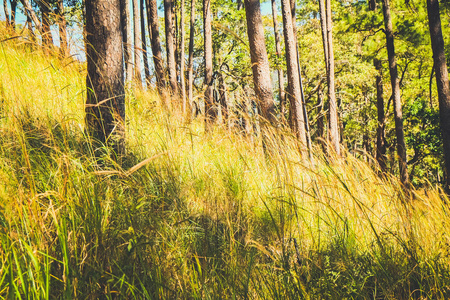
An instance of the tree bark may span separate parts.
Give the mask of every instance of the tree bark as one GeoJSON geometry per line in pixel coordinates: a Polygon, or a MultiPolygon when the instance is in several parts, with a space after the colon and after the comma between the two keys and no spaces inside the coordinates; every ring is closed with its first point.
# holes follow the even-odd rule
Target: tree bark
{"type": "Polygon", "coordinates": [[[205,78],[204,83],[206,87],[204,97],[205,95],[205,127],[207,131],[209,131],[212,123],[214,122],[217,116],[216,107],[214,106],[213,95],[213,72],[212,49],[212,40],[211,17],[211,7],[210,9],[211,1],[209,0],[203,0],[203,7],[204,29],[204,50],[205,72],[205,78]]]}
{"type": "Polygon", "coordinates": [[[297,113],[302,113],[303,115],[306,139],[306,143],[311,158],[312,152],[312,147],[309,126],[305,99],[304,94],[302,78],[301,70],[300,57],[298,46],[297,30],[296,23],[296,0],[290,0],[290,6],[292,21],[292,25],[294,33],[294,37],[297,57],[296,57],[298,69],[301,100],[301,105],[302,109],[297,113]]]}
{"type": "Polygon", "coordinates": [[[317,110],[317,138],[321,139],[320,141],[323,147],[323,140],[325,140],[324,135],[324,117],[323,108],[324,104],[323,97],[323,92],[321,87],[319,86],[317,90],[317,106],[316,104],[317,110]]]}
{"type": "Polygon", "coordinates": [[[399,162],[400,178],[401,182],[408,191],[410,184],[407,170],[406,149],[404,135],[402,111],[402,107],[400,93],[400,89],[397,68],[392,22],[391,18],[389,0],[383,0],[383,10],[387,48],[391,81],[393,101],[394,103],[394,109],[395,127],[397,142],[397,153],[399,162]]]}
{"type": "Polygon", "coordinates": [[[273,125],[276,125],[276,112],[273,97],[269,65],[265,42],[264,35],[264,29],[263,27],[259,0],[245,0],[244,3],[246,13],[247,25],[247,29],[250,49],[252,68],[254,86],[256,95],[262,116],[264,118],[273,125]]]}
{"type": "Polygon", "coordinates": [[[180,33],[181,37],[179,53],[180,53],[180,82],[181,86],[182,108],[182,112],[184,116],[186,113],[186,95],[185,72],[185,25],[184,27],[185,19],[185,1],[181,0],[180,9],[180,33]]]}
{"type": "Polygon", "coordinates": [[[157,0],[146,0],[149,30],[150,34],[150,39],[153,59],[155,71],[158,90],[159,94],[164,97],[165,93],[166,86],[165,73],[165,69],[163,63],[162,53],[161,48],[161,43],[159,33],[159,27],[157,9],[157,0]]]}
{"type": "Polygon", "coordinates": [[[337,105],[335,93],[335,85],[334,62],[334,55],[332,37],[332,23],[331,0],[325,0],[326,11],[327,29],[327,40],[328,70],[327,79],[328,89],[329,111],[329,131],[330,143],[333,149],[337,155],[340,155],[339,134],[338,120],[337,105]]]}
{"type": "Polygon", "coordinates": [[[122,39],[120,20],[120,10],[119,1],[115,0],[86,0],[86,8],[87,56],[87,75],[86,84],[87,88],[86,113],[86,125],[88,134],[98,141],[112,147],[119,154],[124,152],[125,100],[124,93],[122,39]]]}
{"type": "Polygon", "coordinates": [[[281,118],[284,123],[286,110],[284,83],[284,73],[280,63],[282,59],[281,38],[279,30],[279,26],[277,16],[277,8],[275,0],[272,0],[272,11],[274,30],[276,48],[277,56],[277,62],[278,84],[279,90],[280,108],[281,118]]]}
{"type": "Polygon", "coordinates": [[[139,4],[138,0],[132,0],[133,6],[133,14],[134,36],[134,69],[135,81],[138,86],[142,88],[142,77],[141,72],[142,68],[141,59],[141,53],[142,45],[140,28],[141,24],[140,19],[140,11],[139,4]]]}
{"type": "Polygon", "coordinates": [[[437,88],[438,92],[439,106],[441,133],[442,131],[445,164],[446,178],[446,184],[445,189],[448,194],[450,194],[450,117],[450,90],[444,45],[442,33],[439,6],[438,0],[427,0],[427,7],[430,33],[433,55],[437,88]]]}
{"type": "Polygon", "coordinates": [[[42,36],[44,45],[49,51],[53,46],[53,37],[51,32],[50,23],[50,5],[48,2],[41,0],[37,1],[42,17],[42,30],[43,36],[42,36]]]}
{"type": "Polygon", "coordinates": [[[377,105],[378,124],[377,129],[377,142],[376,159],[380,168],[381,172],[386,172],[386,150],[385,127],[385,118],[384,103],[383,94],[382,65],[380,60],[374,58],[374,65],[377,71],[376,80],[377,105]]]}
{"type": "Polygon", "coordinates": [[[188,97],[189,105],[192,106],[193,100],[193,80],[194,82],[193,73],[193,61],[194,56],[193,54],[194,50],[194,46],[195,24],[195,0],[191,0],[191,5],[190,26],[189,48],[188,69],[188,97]]]}
{"type": "Polygon", "coordinates": [[[16,16],[17,4],[17,0],[12,0],[10,1],[11,7],[11,13],[10,18],[11,26],[15,31],[16,21],[16,16]]]}
{"type": "Polygon", "coordinates": [[[124,53],[125,69],[126,85],[128,89],[130,89],[133,76],[132,43],[131,23],[130,4],[129,0],[120,0],[121,14],[121,28],[123,40],[123,49],[124,53]]]}
{"type": "Polygon", "coordinates": [[[290,0],[290,7],[292,22],[292,26],[294,35],[295,45],[299,44],[298,43],[297,36],[298,30],[297,32],[296,21],[296,0],[290,0]]]}
{"type": "Polygon", "coordinates": [[[26,11],[27,16],[29,16],[35,25],[36,28],[42,36],[44,35],[43,32],[42,25],[35,13],[28,0],[21,0],[22,3],[26,11]]]}
{"type": "Polygon", "coordinates": [[[8,0],[3,0],[3,5],[5,16],[7,28],[11,27],[10,14],[9,15],[8,4],[8,0]]]}
{"type": "MultiPolygon", "coordinates": [[[[294,44],[297,45],[297,38],[296,19],[296,15],[295,17],[296,11],[296,0],[289,0],[289,7],[291,15],[291,21],[293,33],[294,44]]],[[[295,122],[295,118],[296,112],[291,110],[294,106],[293,107],[291,103],[290,106],[289,117],[289,123],[292,129],[296,127],[295,122]]],[[[288,77],[287,90],[289,95],[291,95],[292,88],[290,84],[289,78],[288,77]]]]}
{"type": "Polygon", "coordinates": [[[432,108],[434,107],[433,102],[433,93],[432,95],[433,80],[435,68],[434,62],[432,67],[429,79],[429,100],[430,108],[432,108]]]}
{"type": "Polygon", "coordinates": [[[58,6],[58,24],[59,28],[60,48],[60,53],[62,57],[66,57],[70,55],[69,51],[67,37],[67,28],[65,16],[65,11],[64,7],[63,0],[58,0],[57,4],[58,6]]]}
{"type": "Polygon", "coordinates": [[[173,15],[174,5],[173,0],[164,0],[165,23],[166,45],[166,49],[168,69],[169,80],[171,89],[174,96],[178,95],[178,88],[176,70],[176,62],[174,44],[175,46],[175,36],[173,22],[173,15]]]}
{"type": "Polygon", "coordinates": [[[145,76],[145,84],[148,85],[150,81],[150,71],[148,61],[148,53],[146,40],[145,23],[145,19],[144,0],[140,0],[140,5],[141,9],[140,12],[141,36],[143,57],[143,61],[145,76]]]}
{"type": "MultiPolygon", "coordinates": [[[[178,79],[180,75],[180,54],[179,50],[180,42],[180,28],[178,12],[179,12],[178,4],[179,4],[177,0],[174,0],[173,12],[174,36],[174,44],[175,62],[175,66],[177,82],[178,89],[181,89],[181,83],[178,79]]],[[[179,90],[179,96],[181,96],[181,90],[179,90]]]]}
{"type": "Polygon", "coordinates": [[[298,66],[299,80],[301,95],[302,110],[304,119],[306,138],[308,151],[309,151],[310,158],[312,159],[312,146],[310,130],[308,116],[305,97],[301,72],[300,56],[298,47],[298,43],[296,44],[297,50],[297,62],[298,66]]]}
{"type": "MultiPolygon", "coordinates": [[[[328,48],[327,29],[327,25],[326,10],[324,0],[319,0],[320,19],[322,38],[324,57],[325,68],[327,79],[328,80],[329,67],[328,64],[329,57],[328,56],[328,48]]],[[[325,102],[323,98],[323,93],[319,87],[320,94],[318,97],[323,100],[321,107],[322,115],[319,117],[321,122],[322,128],[320,132],[320,136],[323,140],[322,147],[325,152],[326,146],[328,139],[327,135],[329,134],[329,129],[325,134],[325,129],[323,109],[325,106],[325,102]]]]}
{"type": "Polygon", "coordinates": [[[328,73],[328,49],[327,30],[327,26],[326,11],[325,7],[324,0],[319,0],[320,18],[321,27],[322,39],[324,54],[324,59],[327,75],[328,73]]]}
{"type": "MultiPolygon", "coordinates": [[[[26,16],[27,18],[25,26],[26,26],[28,30],[30,35],[30,39],[32,43],[36,44],[37,43],[37,39],[35,34],[33,30],[32,21],[30,15],[28,14],[26,8],[25,10],[26,16]]],[[[31,47],[33,47],[32,45],[31,47]]]]}
{"type": "Polygon", "coordinates": [[[283,25],[286,54],[288,85],[288,92],[290,103],[291,126],[301,144],[305,147],[307,146],[304,119],[302,108],[300,82],[297,59],[297,48],[296,46],[293,28],[291,10],[291,4],[289,0],[281,0],[282,7],[283,25]]]}
{"type": "Polygon", "coordinates": [[[218,75],[219,87],[219,99],[221,107],[222,118],[224,123],[226,124],[229,116],[228,109],[227,89],[223,74],[221,71],[218,75]]]}

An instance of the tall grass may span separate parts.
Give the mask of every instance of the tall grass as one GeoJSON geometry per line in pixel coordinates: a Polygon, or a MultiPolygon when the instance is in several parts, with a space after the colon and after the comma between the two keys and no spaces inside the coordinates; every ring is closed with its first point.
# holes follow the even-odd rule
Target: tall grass
{"type": "Polygon", "coordinates": [[[343,158],[331,158],[323,155],[319,147],[315,147],[313,160],[303,157],[294,138],[280,128],[267,130],[263,149],[258,137],[249,137],[219,126],[205,135],[201,119],[186,123],[178,113],[165,111],[155,93],[141,91],[127,94],[127,153],[118,164],[104,148],[101,165],[83,129],[84,93],[84,65],[76,62],[61,61],[20,44],[20,38],[1,43],[0,70],[1,111],[0,122],[0,298],[63,299],[82,298],[168,299],[183,298],[219,299],[226,298],[279,299],[299,299],[381,298],[394,299],[450,297],[449,235],[450,215],[446,197],[435,187],[414,191],[412,200],[405,196],[397,180],[390,176],[380,177],[374,167],[346,153],[343,158]]]}

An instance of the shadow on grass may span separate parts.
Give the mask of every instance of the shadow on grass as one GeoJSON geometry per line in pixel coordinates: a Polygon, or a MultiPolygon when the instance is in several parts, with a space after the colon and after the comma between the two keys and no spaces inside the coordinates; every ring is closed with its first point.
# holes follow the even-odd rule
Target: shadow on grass
{"type": "MultiPolygon", "coordinates": [[[[383,250],[376,244],[365,252],[358,249],[344,223],[335,228],[335,234],[324,242],[320,249],[295,249],[286,225],[294,217],[288,204],[276,214],[266,206],[267,211],[256,216],[239,206],[246,190],[240,173],[232,168],[222,170],[223,182],[212,183],[200,178],[193,185],[199,194],[207,195],[208,209],[193,210],[185,190],[195,178],[184,176],[176,161],[161,155],[130,174],[126,172],[144,160],[144,156],[131,150],[117,161],[106,147],[100,157],[80,128],[48,119],[35,119],[24,113],[15,123],[0,132],[0,174],[7,179],[4,183],[5,191],[0,207],[0,258],[3,264],[0,268],[0,296],[13,298],[162,299],[344,299],[369,299],[450,298],[450,275],[448,266],[440,257],[420,258],[417,244],[404,242],[393,237],[383,239],[383,250]],[[224,196],[214,191],[218,185],[222,186],[224,196]],[[269,245],[279,243],[278,250],[269,245]]],[[[267,201],[294,203],[287,195],[279,195],[279,200],[268,197],[267,201]]]]}

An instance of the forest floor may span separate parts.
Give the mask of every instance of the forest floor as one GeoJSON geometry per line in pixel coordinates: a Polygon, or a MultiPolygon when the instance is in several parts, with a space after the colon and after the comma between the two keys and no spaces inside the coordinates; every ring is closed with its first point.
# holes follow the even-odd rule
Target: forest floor
{"type": "Polygon", "coordinates": [[[84,133],[85,65],[69,59],[63,60],[36,50],[29,44],[13,39],[0,44],[0,299],[59,299],[145,299],[303,299],[403,299],[416,298],[423,299],[450,298],[450,209],[441,190],[430,185],[406,197],[397,179],[390,175],[380,176],[371,161],[367,162],[348,153],[339,158],[324,155],[319,145],[314,145],[313,158],[302,154],[290,132],[279,128],[268,130],[264,150],[259,135],[249,135],[218,125],[210,133],[205,133],[202,118],[187,123],[179,111],[165,109],[152,91],[127,92],[127,154],[117,159],[107,148],[94,149],[90,140],[84,133]]]}

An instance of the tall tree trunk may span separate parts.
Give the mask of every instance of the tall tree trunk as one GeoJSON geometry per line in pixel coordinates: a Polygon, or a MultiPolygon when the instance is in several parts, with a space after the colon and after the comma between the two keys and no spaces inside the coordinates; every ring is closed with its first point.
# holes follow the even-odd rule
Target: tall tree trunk
{"type": "MultiPolygon", "coordinates": [[[[320,20],[322,37],[322,41],[324,54],[324,58],[325,68],[327,79],[328,79],[329,68],[328,63],[329,58],[328,55],[328,48],[327,29],[327,25],[326,10],[324,0],[319,0],[320,20]]],[[[320,137],[324,140],[322,142],[328,141],[327,135],[329,134],[329,130],[328,129],[326,133],[323,127],[322,128],[320,137]]],[[[325,106],[325,103],[323,97],[323,92],[319,89],[322,97],[321,98],[323,102],[321,107],[322,113],[325,106]]],[[[324,125],[323,120],[324,122],[324,116],[323,114],[319,117],[322,122],[322,126],[325,126],[324,125]]],[[[325,144],[322,144],[324,152],[326,149],[325,144]]]]}
{"type": "Polygon", "coordinates": [[[150,35],[150,39],[153,59],[155,71],[158,90],[160,96],[165,96],[166,85],[165,74],[165,69],[163,63],[162,53],[161,48],[161,43],[159,33],[159,27],[157,9],[157,0],[146,0],[147,11],[148,19],[148,24],[150,35]]]}
{"type": "Polygon", "coordinates": [[[316,104],[317,110],[317,138],[321,139],[320,142],[322,143],[324,139],[324,116],[323,107],[324,109],[323,92],[321,86],[319,86],[317,90],[317,106],[316,104]]]}
{"type": "Polygon", "coordinates": [[[321,27],[322,39],[324,54],[324,59],[326,70],[327,75],[328,73],[328,59],[329,61],[328,54],[328,49],[327,28],[326,9],[325,7],[324,0],[319,0],[320,18],[321,27]]]}
{"type": "Polygon", "coordinates": [[[308,120],[306,104],[303,87],[302,77],[301,70],[300,58],[298,46],[296,15],[296,0],[290,0],[290,5],[292,21],[292,28],[293,26],[295,44],[297,57],[296,56],[297,61],[299,80],[301,100],[301,105],[302,109],[298,113],[303,113],[305,136],[306,134],[306,143],[310,156],[312,155],[312,147],[308,120]]]}
{"type": "Polygon", "coordinates": [[[149,84],[150,80],[150,73],[148,61],[148,56],[146,39],[145,24],[145,19],[144,0],[140,0],[140,5],[141,9],[140,11],[141,37],[143,53],[143,61],[145,76],[145,85],[149,84]]]}
{"type": "Polygon", "coordinates": [[[21,0],[22,3],[25,9],[27,16],[29,16],[35,25],[36,28],[42,36],[44,35],[43,32],[42,24],[41,23],[33,9],[28,0],[21,0]]]}
{"type": "Polygon", "coordinates": [[[397,69],[395,49],[392,23],[390,11],[389,0],[383,0],[383,11],[385,27],[386,43],[388,55],[390,75],[391,79],[392,93],[394,105],[395,128],[397,141],[397,152],[399,163],[400,179],[405,188],[409,190],[409,178],[407,170],[406,151],[406,147],[404,137],[402,109],[400,94],[400,89],[397,69]]]}
{"type": "Polygon", "coordinates": [[[67,37],[67,29],[65,15],[65,11],[64,7],[63,0],[58,0],[57,4],[58,6],[58,24],[59,28],[60,48],[60,53],[62,57],[66,57],[71,53],[69,53],[67,37]]]}
{"type": "MultiPolygon", "coordinates": [[[[362,130],[363,136],[362,143],[362,147],[364,151],[364,158],[363,156],[364,161],[369,162],[369,159],[368,154],[371,152],[370,139],[368,126],[365,126],[362,130]]],[[[367,110],[362,109],[362,116],[361,114],[363,124],[368,124],[369,120],[369,116],[367,112],[367,110]]],[[[370,107],[369,101],[368,94],[367,92],[363,92],[363,98],[364,102],[362,105],[363,109],[365,107],[370,107]]]]}
{"type": "Polygon", "coordinates": [[[195,0],[191,0],[191,5],[190,26],[189,48],[188,73],[188,93],[189,105],[192,106],[193,100],[193,80],[194,82],[193,73],[193,60],[194,56],[193,54],[194,46],[195,24],[195,0]]]}
{"type": "Polygon", "coordinates": [[[205,92],[205,121],[206,131],[210,130],[211,124],[215,121],[217,114],[213,99],[213,72],[212,49],[212,40],[211,17],[211,0],[203,0],[203,7],[204,29],[204,50],[205,72],[205,79],[204,83],[206,87],[205,92]]]}
{"type": "Polygon", "coordinates": [[[290,103],[291,126],[297,137],[303,146],[306,147],[307,143],[305,129],[304,118],[302,108],[300,83],[298,63],[297,60],[298,57],[293,28],[291,10],[291,4],[289,0],[281,0],[282,7],[283,25],[286,54],[288,85],[288,92],[290,103]]]}
{"type": "Polygon", "coordinates": [[[219,87],[219,99],[221,107],[222,117],[224,123],[227,123],[228,117],[228,106],[227,93],[227,89],[223,74],[221,71],[218,75],[219,87]]]}
{"type": "MultiPolygon", "coordinates": [[[[82,31],[83,37],[84,49],[87,49],[87,44],[86,46],[87,41],[86,36],[87,36],[86,29],[86,0],[81,0],[81,5],[82,23],[82,31]]],[[[85,51],[86,53],[86,50],[85,51]]]]}
{"type": "Polygon", "coordinates": [[[380,168],[383,173],[386,172],[386,151],[385,128],[385,120],[384,101],[383,96],[382,65],[380,60],[374,58],[374,65],[377,71],[376,80],[377,105],[378,122],[377,131],[377,142],[376,159],[380,168]]]}
{"type": "Polygon", "coordinates": [[[438,0],[427,0],[427,5],[429,25],[432,47],[438,93],[441,131],[442,131],[445,164],[446,178],[446,192],[450,195],[450,90],[444,45],[442,33],[439,6],[438,0]]]}
{"type": "Polygon", "coordinates": [[[308,116],[305,97],[301,72],[300,56],[298,47],[298,43],[296,44],[297,50],[297,60],[299,77],[300,83],[299,81],[300,86],[301,96],[302,109],[305,127],[306,138],[308,151],[309,151],[310,158],[312,158],[312,146],[310,130],[308,116]]]}
{"type": "Polygon", "coordinates": [[[12,0],[10,1],[11,7],[11,11],[10,20],[12,28],[15,30],[16,22],[17,3],[17,0],[12,0]]]}
{"type": "Polygon", "coordinates": [[[123,40],[123,44],[125,65],[125,69],[126,83],[127,89],[130,89],[133,76],[133,71],[132,38],[131,23],[130,4],[129,0],[120,0],[121,14],[121,28],[123,40]]]}
{"type": "MultiPolygon", "coordinates": [[[[377,117],[378,123],[377,127],[376,154],[376,160],[379,166],[381,173],[385,173],[387,170],[386,162],[387,162],[386,150],[385,127],[386,119],[384,107],[383,90],[383,72],[381,60],[374,58],[373,60],[374,66],[377,71],[376,80],[377,106],[377,117]]],[[[374,0],[369,0],[369,8],[372,12],[377,10],[376,1],[374,0]]]]}
{"type": "Polygon", "coordinates": [[[141,53],[142,45],[140,29],[141,24],[140,19],[140,11],[139,4],[138,0],[132,0],[133,6],[133,14],[134,36],[134,69],[135,81],[138,86],[142,88],[142,77],[141,72],[142,68],[141,59],[141,53]]]}
{"type": "Polygon", "coordinates": [[[247,28],[250,50],[252,67],[253,79],[256,96],[259,102],[258,105],[260,108],[263,118],[273,125],[276,125],[276,112],[273,97],[268,58],[265,44],[264,31],[262,20],[259,0],[246,0],[244,1],[247,23],[247,28]]]}
{"type": "Polygon", "coordinates": [[[297,37],[297,33],[298,33],[296,25],[297,25],[296,20],[296,0],[290,0],[290,7],[292,22],[292,28],[293,28],[295,44],[297,45],[298,43],[297,37]]]}
{"type": "Polygon", "coordinates": [[[432,66],[430,75],[429,80],[429,100],[430,108],[433,108],[433,95],[432,90],[433,84],[433,80],[435,68],[435,64],[433,62],[433,66],[432,66]]]}
{"type": "Polygon", "coordinates": [[[41,0],[37,2],[41,11],[42,19],[42,23],[41,21],[43,33],[42,39],[43,37],[44,46],[48,48],[49,51],[53,46],[53,37],[51,32],[50,23],[50,11],[51,13],[50,5],[47,1],[41,0]]]}
{"type": "Polygon", "coordinates": [[[169,80],[171,89],[174,96],[178,96],[178,88],[176,72],[176,62],[174,44],[175,46],[175,36],[173,22],[173,15],[174,5],[173,0],[164,0],[165,23],[166,45],[166,49],[168,69],[169,80]]]}
{"type": "Polygon", "coordinates": [[[332,23],[331,0],[326,0],[325,3],[326,8],[327,32],[327,44],[328,66],[327,82],[328,86],[329,113],[329,129],[330,142],[333,149],[337,155],[340,155],[339,136],[338,116],[337,109],[337,103],[335,93],[335,85],[334,62],[334,55],[332,37],[332,23]]]}
{"type": "Polygon", "coordinates": [[[279,89],[280,108],[281,116],[281,120],[284,121],[285,117],[286,109],[284,85],[284,73],[280,63],[282,59],[281,40],[277,16],[277,10],[276,1],[272,0],[272,12],[274,29],[275,41],[276,43],[277,61],[278,85],[279,89]]]}
{"type": "Polygon", "coordinates": [[[186,95],[185,72],[185,24],[184,26],[185,20],[185,1],[181,0],[180,9],[181,10],[180,15],[180,29],[181,37],[179,53],[180,53],[180,78],[181,88],[182,106],[182,111],[184,116],[186,113],[186,95]]]}
{"type": "MultiPolygon", "coordinates": [[[[26,16],[27,17],[26,24],[25,24],[29,32],[30,37],[30,41],[35,44],[37,43],[37,39],[35,34],[33,30],[32,21],[30,16],[27,12],[27,10],[25,10],[26,16]]],[[[29,46],[33,47],[32,45],[29,46]]]]}
{"type": "Polygon", "coordinates": [[[8,4],[8,0],[3,0],[3,5],[5,16],[7,28],[11,27],[10,14],[9,15],[8,4]]]}
{"type": "Polygon", "coordinates": [[[176,62],[175,66],[177,82],[178,88],[181,88],[180,83],[178,79],[180,75],[179,70],[180,72],[180,54],[179,50],[180,42],[180,30],[178,19],[179,19],[178,15],[179,7],[178,9],[178,4],[179,4],[177,0],[174,0],[173,12],[174,36],[174,42],[175,62],[176,62]]]}
{"type": "Polygon", "coordinates": [[[87,89],[86,112],[86,125],[89,135],[95,139],[112,147],[118,153],[124,153],[124,148],[125,100],[124,93],[122,39],[120,21],[120,10],[119,1],[111,0],[86,0],[86,6],[87,56],[87,76],[86,83],[87,89]]]}
{"type": "MultiPolygon", "coordinates": [[[[291,21],[293,33],[294,44],[297,45],[297,38],[296,17],[296,0],[289,0],[289,7],[291,15],[291,21]]],[[[296,112],[291,109],[295,106],[290,105],[290,109],[288,119],[291,128],[296,128],[295,119],[296,112]]],[[[287,89],[288,93],[292,96],[291,91],[292,91],[292,87],[290,86],[290,82],[288,77],[287,89]]]]}

